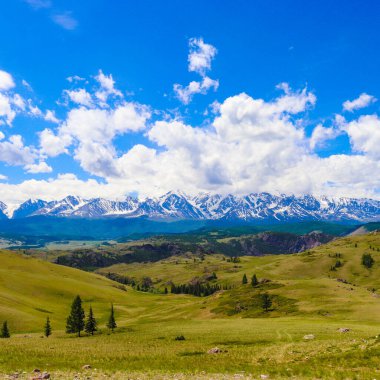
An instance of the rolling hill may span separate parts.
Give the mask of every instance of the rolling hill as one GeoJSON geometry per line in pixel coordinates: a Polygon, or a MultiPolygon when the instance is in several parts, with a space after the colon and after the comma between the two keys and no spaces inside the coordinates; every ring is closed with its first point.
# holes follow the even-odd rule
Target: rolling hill
{"type": "Polygon", "coordinates": [[[300,379],[328,378],[347,379],[354,373],[359,378],[375,378],[380,362],[380,342],[377,337],[380,318],[380,233],[373,232],[366,235],[344,237],[301,253],[288,255],[244,256],[234,260],[218,253],[210,255],[189,252],[154,262],[119,264],[99,270],[101,275],[61,266],[23,255],[5,251],[0,251],[0,321],[8,319],[12,334],[11,339],[3,340],[0,349],[0,373],[29,372],[34,368],[48,369],[56,378],[72,378],[80,372],[86,377],[101,378],[105,376],[117,379],[132,378],[159,378],[165,374],[166,378],[236,378],[236,373],[259,378],[262,373],[278,379],[293,377],[300,379]],[[93,337],[74,338],[64,334],[65,319],[73,298],[78,293],[83,297],[86,311],[91,304],[98,319],[101,332],[93,337]],[[196,278],[225,288],[205,298],[183,294],[164,294],[165,287],[191,282],[196,278]],[[148,291],[140,291],[105,278],[110,272],[133,278],[138,282],[149,276],[153,284],[148,291]],[[111,302],[115,305],[118,328],[113,335],[104,327],[111,302]],[[47,339],[39,338],[47,315],[52,319],[53,335],[47,339]],[[262,293],[268,293],[273,303],[269,311],[264,312],[259,298],[262,293]],[[368,269],[361,264],[362,253],[370,253],[375,261],[373,267],[368,269]],[[256,287],[242,283],[243,274],[258,276],[259,283],[256,287]],[[222,353],[215,355],[207,354],[212,347],[219,347],[222,353]],[[90,364],[95,369],[88,371],[79,369],[85,364],[90,364]],[[348,328],[348,333],[338,332],[341,327],[348,328]],[[182,342],[175,339],[182,335],[186,338],[182,342]],[[311,334],[313,339],[305,340],[311,334]]]}

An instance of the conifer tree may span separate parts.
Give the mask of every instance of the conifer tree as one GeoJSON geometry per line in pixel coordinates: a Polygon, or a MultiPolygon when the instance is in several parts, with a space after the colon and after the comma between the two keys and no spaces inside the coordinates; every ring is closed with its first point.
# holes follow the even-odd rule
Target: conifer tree
{"type": "Polygon", "coordinates": [[[66,330],[67,333],[77,333],[79,338],[81,332],[84,328],[85,323],[84,322],[85,317],[85,313],[82,307],[82,301],[79,295],[74,299],[74,300],[71,307],[71,311],[70,314],[67,319],[66,330]]]}
{"type": "Polygon", "coordinates": [[[254,287],[256,287],[258,285],[258,281],[255,273],[252,277],[251,281],[251,285],[254,287]]]}
{"type": "Polygon", "coordinates": [[[44,333],[46,337],[49,337],[52,333],[52,331],[49,317],[48,316],[44,327],[44,333]]]}
{"type": "Polygon", "coordinates": [[[113,332],[114,330],[117,326],[114,315],[114,308],[112,303],[111,305],[111,309],[110,316],[108,321],[107,326],[113,332]]]}
{"type": "Polygon", "coordinates": [[[94,332],[97,331],[97,322],[93,314],[93,311],[91,305],[90,307],[88,317],[85,325],[85,329],[86,333],[93,335],[94,335],[94,332]]]}
{"type": "Polygon", "coordinates": [[[247,284],[248,282],[246,274],[244,274],[242,280],[242,284],[247,284]]]}
{"type": "Polygon", "coordinates": [[[263,293],[261,297],[262,299],[262,308],[267,312],[272,305],[272,302],[268,293],[263,293]]]}
{"type": "Polygon", "coordinates": [[[4,321],[3,324],[0,334],[0,338],[10,338],[10,334],[8,326],[7,321],[4,321]]]}

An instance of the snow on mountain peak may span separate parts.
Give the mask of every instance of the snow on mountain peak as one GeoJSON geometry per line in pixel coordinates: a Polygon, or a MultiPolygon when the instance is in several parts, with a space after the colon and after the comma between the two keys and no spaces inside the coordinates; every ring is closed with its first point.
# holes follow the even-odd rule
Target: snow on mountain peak
{"type": "MultiPolygon", "coordinates": [[[[97,217],[112,216],[135,217],[145,216],[150,218],[169,219],[221,219],[272,222],[279,221],[321,220],[332,221],[371,221],[380,219],[380,201],[368,199],[342,198],[331,198],[324,196],[318,196],[306,195],[299,197],[292,195],[274,195],[267,193],[252,193],[244,196],[203,193],[193,196],[189,196],[182,192],[175,192],[171,191],[157,198],[148,198],[142,201],[128,196],[124,201],[115,201],[102,198],[84,199],[74,196],[70,196],[58,201],[28,200],[12,212],[8,212],[8,217],[16,218],[40,215],[67,217],[97,217]]],[[[0,203],[0,210],[4,217],[8,210],[5,204],[0,203]]]]}

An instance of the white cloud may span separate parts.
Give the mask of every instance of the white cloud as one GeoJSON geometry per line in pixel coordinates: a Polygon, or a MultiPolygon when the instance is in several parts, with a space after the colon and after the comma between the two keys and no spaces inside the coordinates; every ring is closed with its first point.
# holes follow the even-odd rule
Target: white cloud
{"type": "Polygon", "coordinates": [[[50,110],[46,110],[44,118],[45,120],[53,123],[58,124],[60,121],[56,116],[54,111],[50,110]]]}
{"type": "Polygon", "coordinates": [[[190,49],[188,59],[189,64],[188,69],[189,71],[198,73],[203,78],[199,81],[191,81],[187,86],[183,86],[177,83],[172,86],[177,98],[186,105],[191,102],[193,95],[198,94],[207,94],[208,90],[212,88],[216,91],[219,86],[219,81],[212,79],[206,75],[206,72],[211,69],[211,62],[217,52],[216,48],[209,44],[204,43],[202,38],[197,39],[193,38],[189,40],[189,45],[190,49]]]}
{"type": "MultiPolygon", "coordinates": [[[[182,121],[181,115],[173,119],[167,113],[154,111],[154,119],[150,121],[152,111],[148,107],[124,100],[122,93],[116,87],[112,76],[99,71],[95,87],[81,80],[81,87],[64,91],[74,102],[61,122],[52,110],[39,109],[30,100],[26,101],[11,88],[0,92],[0,120],[10,125],[19,112],[40,117],[57,124],[54,128],[39,130],[39,149],[25,145],[20,135],[14,135],[7,139],[0,131],[0,160],[10,165],[21,165],[29,173],[48,173],[53,170],[46,162],[47,158],[65,154],[71,155],[87,173],[100,177],[101,181],[82,181],[70,174],[43,181],[24,181],[18,185],[0,184],[2,199],[7,202],[20,201],[30,197],[54,199],[70,194],[85,196],[123,197],[126,193],[136,192],[143,196],[157,195],[173,189],[180,189],[191,194],[203,191],[240,194],[264,191],[275,193],[316,194],[380,197],[380,156],[377,149],[380,144],[380,118],[375,115],[362,116],[348,123],[342,115],[337,115],[330,128],[317,124],[309,138],[305,128],[311,128],[305,112],[316,105],[316,96],[306,88],[294,92],[286,82],[277,86],[283,93],[271,101],[252,97],[244,93],[227,98],[221,103],[215,101],[209,108],[214,114],[200,126],[192,126],[182,121]],[[314,150],[343,133],[348,135],[353,153],[319,157],[314,150]],[[130,133],[142,133],[147,141],[126,149],[122,143],[130,133]]],[[[184,87],[177,85],[178,96],[187,104],[195,93],[201,94],[217,88],[218,82],[204,74],[210,67],[211,59],[194,61],[194,71],[201,74],[201,79],[184,87]]],[[[78,84],[76,79],[72,79],[73,87],[78,84]]]]}
{"type": "Polygon", "coordinates": [[[72,90],[65,90],[64,93],[68,96],[71,101],[77,104],[82,105],[89,107],[91,107],[93,104],[91,95],[85,90],[85,89],[81,88],[80,89],[72,90]]]}
{"type": "Polygon", "coordinates": [[[16,115],[16,113],[12,106],[12,99],[8,95],[0,93],[0,125],[6,123],[6,124],[11,125],[16,115]]]}
{"type": "Polygon", "coordinates": [[[185,105],[189,104],[194,94],[206,94],[210,88],[213,88],[215,92],[219,86],[219,82],[210,78],[206,76],[202,80],[201,82],[194,81],[190,82],[188,86],[184,87],[179,84],[174,84],[174,91],[178,99],[185,105]]]}
{"type": "Polygon", "coordinates": [[[352,112],[355,110],[361,109],[366,107],[373,103],[377,100],[374,96],[366,94],[367,93],[362,93],[359,97],[351,101],[348,100],[343,103],[343,109],[346,111],[352,112]]]}
{"type": "Polygon", "coordinates": [[[71,144],[72,140],[69,135],[55,135],[51,129],[45,129],[39,133],[39,137],[41,150],[41,153],[45,154],[50,157],[55,157],[59,155],[64,153],[68,153],[67,147],[71,144]]]}
{"type": "Polygon", "coordinates": [[[49,173],[53,170],[46,162],[42,161],[37,164],[30,164],[25,166],[26,171],[29,173],[34,173],[32,174],[41,173],[49,173]]]}
{"type": "Polygon", "coordinates": [[[350,139],[353,149],[358,152],[366,154],[366,155],[375,159],[380,159],[380,118],[376,115],[366,115],[359,117],[359,119],[350,122],[344,127],[350,139]]]}
{"type": "Polygon", "coordinates": [[[52,16],[52,20],[58,25],[67,30],[75,30],[78,25],[78,21],[72,16],[72,12],[67,11],[62,13],[57,13],[52,16]]]}
{"type": "Polygon", "coordinates": [[[189,64],[188,67],[189,71],[197,73],[204,77],[206,72],[211,69],[211,63],[217,52],[217,49],[213,46],[204,42],[203,38],[192,38],[189,40],[189,44],[190,52],[189,50],[188,60],[189,64]]]}
{"type": "Polygon", "coordinates": [[[75,76],[70,76],[66,78],[68,82],[72,83],[75,82],[81,81],[85,81],[85,78],[83,78],[77,75],[73,75],[75,76]]]}
{"type": "Polygon", "coordinates": [[[0,90],[9,90],[14,87],[15,87],[15,84],[13,78],[9,73],[2,70],[0,70],[0,90]]]}
{"type": "Polygon", "coordinates": [[[13,166],[22,165],[27,165],[33,163],[36,157],[36,154],[33,149],[24,145],[21,135],[11,135],[8,140],[0,142],[0,160],[8,164],[13,166]]]}
{"type": "Polygon", "coordinates": [[[112,143],[115,137],[129,133],[143,131],[146,127],[146,122],[150,117],[150,113],[147,108],[134,103],[124,102],[111,110],[98,108],[88,109],[83,107],[70,110],[65,121],[61,124],[56,133],[47,128],[40,133],[40,143],[42,152],[50,156],[56,156],[62,153],[68,153],[67,147],[75,145],[74,158],[80,163],[81,167],[92,174],[104,177],[111,177],[121,175],[117,165],[117,153],[112,143]]]}
{"type": "Polygon", "coordinates": [[[107,76],[100,69],[98,75],[94,77],[100,85],[101,88],[95,94],[95,95],[100,101],[104,103],[107,101],[108,97],[112,95],[118,97],[122,98],[123,97],[122,93],[114,87],[115,82],[111,74],[107,76]]]}
{"type": "Polygon", "coordinates": [[[329,140],[332,140],[342,133],[340,129],[332,127],[326,128],[328,127],[324,127],[321,125],[317,125],[313,130],[310,140],[310,146],[312,150],[316,149],[317,148],[323,147],[324,143],[329,140]]]}
{"type": "Polygon", "coordinates": [[[12,75],[4,71],[0,71],[0,125],[8,124],[6,125],[11,126],[16,116],[21,113],[25,113],[34,116],[39,116],[41,112],[38,107],[34,105],[31,99],[27,101],[19,94],[15,92],[15,84],[12,75]]]}
{"type": "Polygon", "coordinates": [[[32,103],[31,99],[28,99],[28,111],[29,115],[35,117],[39,117],[43,115],[43,114],[40,108],[32,103]]]}
{"type": "Polygon", "coordinates": [[[24,79],[22,81],[22,85],[27,89],[30,91],[34,91],[33,90],[30,84],[24,79]]]}
{"type": "Polygon", "coordinates": [[[107,198],[114,199],[116,198],[121,199],[125,194],[124,190],[117,185],[103,184],[91,179],[84,181],[79,179],[73,174],[68,173],[59,175],[55,178],[51,178],[47,180],[39,180],[33,179],[24,181],[18,184],[12,184],[6,183],[0,184],[0,189],[2,196],[7,205],[11,207],[19,204],[24,201],[31,198],[38,199],[44,199],[49,201],[63,198],[69,195],[75,194],[84,198],[90,198],[99,196],[99,194],[107,198]]]}

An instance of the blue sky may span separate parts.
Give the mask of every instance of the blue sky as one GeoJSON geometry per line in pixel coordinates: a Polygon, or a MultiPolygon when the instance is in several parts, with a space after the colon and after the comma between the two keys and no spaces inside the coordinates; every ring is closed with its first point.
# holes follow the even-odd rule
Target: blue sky
{"type": "Polygon", "coordinates": [[[302,194],[306,193],[379,198],[380,174],[378,147],[380,143],[379,97],[380,37],[380,4],[376,1],[211,1],[127,1],[13,0],[1,4],[0,21],[0,174],[0,199],[13,205],[31,197],[49,199],[75,194],[85,197],[123,198],[126,194],[157,195],[173,189],[194,193],[204,191],[241,194],[261,191],[302,194]]]}

